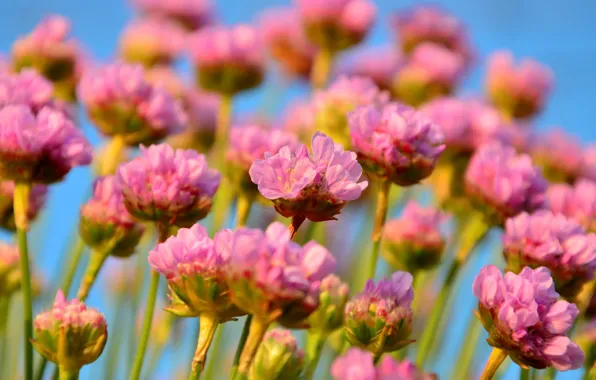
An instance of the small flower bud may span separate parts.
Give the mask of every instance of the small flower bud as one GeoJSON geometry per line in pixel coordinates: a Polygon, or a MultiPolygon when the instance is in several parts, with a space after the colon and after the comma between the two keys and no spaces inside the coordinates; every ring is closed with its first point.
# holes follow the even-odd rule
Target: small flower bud
{"type": "Polygon", "coordinates": [[[343,283],[336,275],[329,275],[321,281],[319,300],[319,307],[309,316],[308,321],[309,329],[320,332],[324,334],[329,334],[343,325],[344,319],[344,311],[348,298],[349,289],[347,284],[343,283]]]}
{"type": "Polygon", "coordinates": [[[251,379],[256,380],[262,379],[281,380],[299,380],[304,366],[304,352],[298,348],[298,343],[295,337],[288,330],[278,329],[273,329],[266,333],[256,355],[252,366],[251,379]]]}

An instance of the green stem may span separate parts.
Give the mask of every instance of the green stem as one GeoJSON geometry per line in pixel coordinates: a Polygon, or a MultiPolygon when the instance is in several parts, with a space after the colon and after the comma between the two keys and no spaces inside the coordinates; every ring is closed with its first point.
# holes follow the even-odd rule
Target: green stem
{"type": "Polygon", "coordinates": [[[14,206],[15,222],[17,229],[17,236],[20,259],[21,281],[21,288],[23,296],[23,304],[24,312],[23,316],[24,328],[24,353],[25,357],[24,364],[24,370],[25,380],[33,380],[33,354],[31,341],[33,333],[32,299],[30,274],[27,239],[27,232],[28,226],[27,213],[29,202],[29,196],[31,188],[31,183],[16,182],[14,196],[14,206]]]}
{"type": "Polygon", "coordinates": [[[230,377],[230,379],[235,379],[240,360],[241,355],[244,349],[249,333],[253,316],[250,313],[246,318],[241,335],[240,339],[237,346],[234,358],[233,365],[230,377]]]}
{"type": "Polygon", "coordinates": [[[214,336],[216,330],[219,324],[219,320],[216,314],[206,313],[202,313],[199,320],[200,328],[195,354],[192,361],[191,371],[189,376],[189,380],[198,380],[203,372],[206,361],[208,351],[214,336]]]}
{"type": "Polygon", "coordinates": [[[123,154],[124,150],[126,147],[126,143],[124,135],[114,135],[109,141],[107,146],[101,155],[99,156],[100,160],[97,164],[97,169],[99,176],[106,176],[115,174],[119,165],[124,159],[123,154]]]}
{"type": "Polygon", "coordinates": [[[238,367],[238,371],[236,375],[236,379],[244,379],[248,378],[249,371],[254,358],[265,334],[271,322],[257,318],[259,317],[254,317],[250,325],[249,333],[244,348],[240,357],[240,361],[238,367]]]}
{"type": "Polygon", "coordinates": [[[79,377],[79,370],[69,370],[62,367],[60,368],[59,369],[59,380],[77,380],[79,377]]]}
{"type": "MultiPolygon", "coordinates": [[[[135,354],[135,350],[137,338],[135,325],[141,299],[140,295],[144,287],[146,275],[146,268],[145,264],[147,259],[145,255],[137,254],[136,271],[135,275],[138,279],[130,290],[131,308],[128,322],[129,324],[129,332],[127,340],[126,367],[126,373],[129,373],[132,369],[133,359],[135,354]]],[[[139,249],[139,252],[147,252],[155,239],[147,237],[145,241],[142,244],[142,248],[139,249]]]]}
{"type": "Polygon", "coordinates": [[[118,378],[113,375],[118,372],[118,366],[120,362],[119,357],[120,349],[123,342],[123,335],[125,325],[124,321],[124,317],[126,314],[125,305],[126,307],[126,295],[124,293],[119,295],[116,305],[116,310],[114,322],[115,327],[113,333],[110,333],[110,338],[108,352],[107,366],[105,378],[109,379],[118,378]]]}
{"type": "Polygon", "coordinates": [[[250,212],[253,201],[252,197],[248,195],[241,191],[238,196],[237,204],[236,227],[242,227],[246,225],[250,212]]]}
{"type": "Polygon", "coordinates": [[[488,359],[482,374],[479,380],[491,380],[494,376],[499,367],[507,357],[507,352],[498,348],[494,347],[488,359]]]}
{"type": "Polygon", "coordinates": [[[468,376],[473,359],[476,352],[478,343],[482,330],[482,325],[475,315],[472,315],[468,324],[468,328],[463,342],[463,346],[460,352],[458,359],[453,368],[452,378],[455,379],[461,378],[462,379],[468,378],[468,376]]]}
{"type": "Polygon", "coordinates": [[[221,348],[222,341],[224,333],[224,324],[217,329],[215,337],[212,344],[211,351],[212,351],[211,358],[208,363],[204,378],[206,380],[212,380],[213,378],[216,363],[218,358],[218,354],[221,348]]]}
{"type": "Polygon", "coordinates": [[[332,64],[333,60],[333,54],[330,50],[326,49],[320,49],[315,58],[311,72],[311,84],[314,89],[320,89],[325,87],[327,83],[331,69],[332,64]]]}
{"type": "Polygon", "coordinates": [[[307,360],[304,375],[304,380],[312,380],[319,362],[324,345],[327,337],[325,334],[318,332],[314,332],[308,331],[306,346],[306,354],[307,360]]]}
{"type": "Polygon", "coordinates": [[[95,282],[102,267],[105,261],[109,255],[109,249],[108,251],[93,249],[89,263],[82,280],[77,296],[79,300],[83,301],[87,298],[92,286],[95,282]]]}
{"type": "Polygon", "coordinates": [[[372,234],[372,241],[373,245],[370,257],[367,279],[373,279],[375,275],[377,262],[382,241],[383,231],[387,215],[389,198],[389,193],[391,185],[391,182],[387,180],[382,180],[380,184],[374,220],[374,226],[372,234]]]}
{"type": "Polygon", "coordinates": [[[220,97],[220,103],[219,105],[216,123],[216,140],[215,142],[217,157],[219,159],[223,162],[224,153],[227,146],[228,137],[232,114],[232,96],[222,94],[220,97]]]}
{"type": "Polygon", "coordinates": [[[522,380],[529,380],[530,378],[530,370],[528,369],[524,369],[520,367],[520,374],[519,379],[522,380]]]}
{"type": "MultiPolygon", "coordinates": [[[[8,296],[0,297],[0,371],[5,367],[6,356],[8,352],[8,342],[9,342],[7,325],[8,323],[10,312],[10,304],[11,298],[9,294],[8,296]]],[[[0,377],[3,373],[0,372],[0,377]]]]}
{"type": "Polygon", "coordinates": [[[64,278],[64,281],[61,288],[66,296],[69,292],[81,259],[84,251],[85,245],[83,239],[77,234],[77,240],[75,245],[71,253],[70,261],[68,266],[68,270],[64,278]]]}

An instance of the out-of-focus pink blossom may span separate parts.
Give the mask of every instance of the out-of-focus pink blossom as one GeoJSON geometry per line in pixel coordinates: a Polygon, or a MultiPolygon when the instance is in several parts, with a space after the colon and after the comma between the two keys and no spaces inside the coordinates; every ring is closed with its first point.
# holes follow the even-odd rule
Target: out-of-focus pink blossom
{"type": "Polygon", "coordinates": [[[532,140],[530,148],[533,159],[543,168],[543,172],[546,178],[554,182],[572,182],[580,173],[582,162],[582,146],[579,140],[573,136],[567,133],[562,128],[554,128],[543,134],[536,135],[532,140]]]}
{"type": "Polygon", "coordinates": [[[350,76],[367,77],[373,80],[378,87],[382,89],[387,90],[391,88],[393,80],[396,74],[405,62],[400,53],[389,47],[383,47],[381,48],[371,48],[361,49],[356,52],[345,61],[345,66],[341,71],[350,76]]]}
{"type": "Polygon", "coordinates": [[[331,369],[331,374],[335,380],[376,380],[376,370],[373,361],[373,354],[367,351],[364,351],[357,348],[351,348],[343,355],[334,360],[331,369]]]}
{"type": "Polygon", "coordinates": [[[283,128],[299,137],[299,140],[303,142],[307,142],[314,132],[315,124],[315,112],[310,102],[302,101],[296,101],[286,110],[283,122],[283,128]]]}
{"type": "Polygon", "coordinates": [[[550,186],[547,193],[549,208],[556,214],[562,214],[577,221],[587,230],[592,232],[596,232],[596,184],[592,181],[584,179],[580,179],[574,185],[560,184],[555,184],[550,186]]]}
{"type": "Polygon", "coordinates": [[[580,176],[591,180],[596,182],[596,144],[591,144],[586,147],[583,152],[582,156],[582,160],[580,172],[580,176]]]}
{"type": "Polygon", "coordinates": [[[179,23],[183,26],[190,30],[195,30],[213,22],[214,14],[214,3],[210,0],[131,0],[131,3],[142,12],[148,15],[160,17],[169,18],[179,23]]]}
{"type": "Polygon", "coordinates": [[[32,69],[25,69],[17,74],[6,72],[0,72],[0,108],[9,105],[24,105],[30,107],[35,114],[45,106],[49,106],[54,104],[53,97],[53,85],[47,80],[32,69]]]}

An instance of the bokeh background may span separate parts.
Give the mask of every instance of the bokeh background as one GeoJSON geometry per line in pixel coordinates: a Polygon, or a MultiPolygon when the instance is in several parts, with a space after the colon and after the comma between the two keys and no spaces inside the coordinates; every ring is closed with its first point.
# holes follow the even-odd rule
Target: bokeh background
{"type": "MultiPolygon", "coordinates": [[[[516,56],[530,56],[550,66],[556,75],[556,88],[546,110],[536,121],[538,130],[557,125],[577,136],[585,144],[596,140],[596,125],[592,118],[596,103],[596,21],[596,0],[445,0],[434,2],[459,17],[468,27],[478,54],[478,62],[460,91],[466,95],[481,92],[485,58],[492,50],[506,48],[512,50],[516,56]]],[[[79,39],[92,59],[104,61],[113,59],[119,33],[134,14],[126,0],[0,0],[0,54],[7,54],[13,41],[19,36],[29,32],[39,20],[51,13],[58,13],[72,19],[74,37],[79,39]]],[[[75,169],[65,182],[52,187],[47,209],[32,233],[31,242],[39,276],[48,283],[57,272],[78,216],[78,208],[89,192],[91,181],[91,169],[75,169]]],[[[480,251],[467,268],[462,279],[455,312],[448,324],[448,332],[442,346],[443,350],[433,369],[448,379],[448,368],[456,358],[474,303],[471,293],[471,282],[480,267],[488,262],[490,254],[480,251]]],[[[279,115],[286,104],[297,97],[304,96],[306,89],[298,85],[279,89],[280,81],[270,77],[261,89],[239,96],[237,102],[238,114],[249,114],[256,109],[265,110],[272,116],[279,115]]],[[[219,20],[224,24],[249,23],[258,20],[259,12],[269,6],[289,4],[291,0],[215,0],[219,20]]],[[[156,379],[170,379],[179,368],[185,369],[195,338],[195,327],[189,323],[184,323],[178,338],[180,347],[168,349],[157,367],[156,379]]],[[[387,18],[393,11],[421,3],[409,0],[377,0],[379,11],[378,23],[365,43],[370,46],[391,44],[393,39],[387,18]]],[[[109,300],[104,298],[106,282],[106,273],[92,291],[89,304],[107,310],[109,324],[126,323],[109,311],[109,300]]],[[[83,379],[102,379],[101,362],[88,367],[81,373],[83,379]]],[[[83,128],[93,143],[100,144],[100,138],[83,117],[83,128]]],[[[489,352],[486,344],[481,344],[477,354],[479,364],[483,363],[489,352]]],[[[578,372],[559,374],[560,379],[579,379],[578,372]]],[[[518,378],[518,368],[512,365],[505,378],[518,378]]],[[[123,367],[117,378],[125,378],[123,367]]],[[[233,330],[227,337],[236,339],[233,330]]]]}

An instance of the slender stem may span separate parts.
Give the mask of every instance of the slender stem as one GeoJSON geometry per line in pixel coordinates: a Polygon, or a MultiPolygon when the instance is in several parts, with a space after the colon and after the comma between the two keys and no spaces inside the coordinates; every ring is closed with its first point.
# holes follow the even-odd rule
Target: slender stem
{"type": "Polygon", "coordinates": [[[105,377],[107,379],[113,379],[116,372],[116,379],[117,377],[118,367],[120,362],[119,358],[120,349],[123,342],[123,333],[125,330],[124,316],[126,315],[126,309],[125,309],[127,298],[125,293],[120,293],[117,299],[115,316],[113,324],[115,325],[114,332],[110,332],[110,338],[108,350],[107,367],[105,377]]]}
{"type": "Polygon", "coordinates": [[[143,364],[143,362],[147,347],[150,334],[159,283],[160,277],[159,272],[152,271],[146,308],[142,326],[141,335],[134,361],[133,367],[129,379],[132,380],[137,380],[140,378],[143,364]]]}
{"type": "Polygon", "coordinates": [[[24,312],[23,316],[24,326],[24,355],[25,353],[24,368],[25,380],[31,380],[33,377],[33,354],[31,342],[33,330],[32,323],[33,319],[32,312],[32,299],[27,237],[28,221],[27,216],[27,212],[29,204],[29,196],[31,188],[31,183],[16,182],[14,196],[14,206],[15,222],[17,229],[17,236],[20,259],[21,281],[21,288],[23,296],[23,302],[24,312]]]}
{"type": "Polygon", "coordinates": [[[95,282],[102,267],[105,261],[109,256],[108,252],[101,250],[93,250],[88,266],[84,275],[79,289],[77,294],[77,298],[82,301],[86,299],[92,286],[95,282]]]}
{"type": "Polygon", "coordinates": [[[520,367],[520,375],[519,379],[522,380],[529,380],[530,378],[530,370],[528,369],[524,369],[520,367]]]}
{"type": "Polygon", "coordinates": [[[70,261],[68,266],[68,270],[64,278],[64,281],[61,288],[66,295],[68,294],[77,271],[85,246],[84,242],[80,236],[81,235],[77,235],[77,240],[75,245],[71,253],[70,261]]]}
{"type": "Polygon", "coordinates": [[[304,375],[304,380],[312,380],[317,368],[325,342],[327,337],[325,334],[318,332],[314,332],[308,331],[306,346],[306,352],[307,360],[304,375]]]}
{"type": "Polygon", "coordinates": [[[333,61],[333,54],[330,50],[326,49],[320,49],[315,58],[311,72],[311,84],[314,89],[320,89],[325,87],[327,83],[333,61]]]}
{"type": "Polygon", "coordinates": [[[253,201],[252,196],[248,195],[241,191],[238,196],[237,205],[236,226],[241,227],[246,225],[250,212],[253,201]]]}
{"type": "Polygon", "coordinates": [[[224,325],[217,329],[215,337],[213,340],[211,350],[212,351],[211,358],[208,363],[204,378],[206,380],[212,380],[213,378],[216,363],[217,359],[217,355],[221,348],[222,340],[223,339],[224,325]]]}
{"type": "Polygon", "coordinates": [[[220,102],[218,110],[216,130],[216,139],[215,143],[217,148],[216,151],[218,160],[223,158],[223,154],[227,144],[228,137],[232,114],[232,95],[224,95],[222,94],[220,98],[220,102]]]}
{"type": "Polygon", "coordinates": [[[236,375],[238,368],[240,360],[241,355],[244,349],[249,333],[253,316],[250,313],[246,318],[238,345],[235,353],[232,370],[231,372],[230,379],[234,379],[236,375]]]}
{"type": "Polygon", "coordinates": [[[62,367],[60,368],[59,369],[59,380],[77,380],[79,377],[79,370],[70,370],[62,367]]]}
{"type": "MultiPolygon", "coordinates": [[[[8,335],[8,331],[7,327],[10,314],[10,309],[11,297],[12,296],[8,295],[0,298],[0,370],[5,367],[6,356],[8,352],[8,346],[9,340],[8,335]]],[[[0,377],[2,374],[0,371],[0,377]]]]}
{"type": "Polygon", "coordinates": [[[500,365],[501,365],[508,355],[506,351],[494,347],[488,359],[482,374],[479,380],[489,380],[493,378],[500,365]]]}
{"type": "Polygon", "coordinates": [[[199,320],[200,328],[197,345],[194,357],[193,356],[191,371],[189,376],[189,380],[198,380],[203,372],[206,361],[208,351],[214,336],[216,330],[219,324],[219,320],[216,314],[206,313],[202,313],[199,320]]]}
{"type": "Polygon", "coordinates": [[[473,314],[468,324],[468,328],[463,342],[463,346],[460,352],[458,359],[453,368],[452,378],[455,379],[461,378],[462,379],[468,378],[468,376],[473,359],[476,352],[478,343],[482,330],[482,324],[473,314]]]}
{"type": "Polygon", "coordinates": [[[100,162],[97,163],[97,168],[99,176],[106,176],[115,174],[117,170],[118,166],[123,160],[123,153],[126,146],[125,139],[123,135],[114,135],[110,140],[107,145],[103,153],[100,157],[100,162]]]}
{"type": "Polygon", "coordinates": [[[246,343],[241,355],[237,373],[236,376],[237,379],[244,379],[248,377],[249,370],[255,355],[270,324],[270,322],[255,317],[252,321],[246,343]]]}
{"type": "Polygon", "coordinates": [[[370,257],[369,265],[367,274],[367,278],[374,278],[380,249],[382,241],[383,231],[387,215],[389,200],[389,193],[391,185],[391,182],[387,180],[382,180],[380,184],[377,200],[374,222],[374,226],[372,234],[372,239],[373,245],[370,257]]]}

